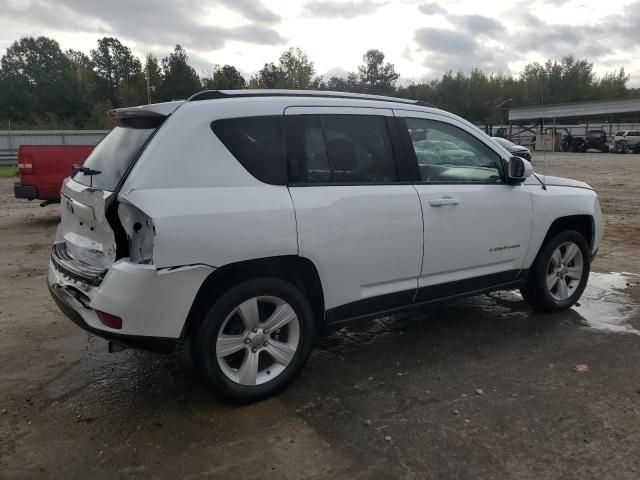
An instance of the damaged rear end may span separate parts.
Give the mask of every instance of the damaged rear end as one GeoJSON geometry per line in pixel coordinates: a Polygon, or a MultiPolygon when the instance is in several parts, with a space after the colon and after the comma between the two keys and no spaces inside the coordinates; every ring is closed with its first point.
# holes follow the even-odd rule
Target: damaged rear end
{"type": "Polygon", "coordinates": [[[168,351],[181,332],[182,322],[191,305],[188,296],[180,295],[185,288],[196,289],[211,270],[204,268],[185,268],[157,269],[153,263],[153,251],[156,232],[153,219],[140,209],[119,196],[120,189],[129,173],[157,132],[182,101],[109,111],[117,126],[94,150],[82,166],[76,168],[76,173],[64,181],[61,193],[61,219],[52,250],[48,282],[53,298],[64,313],[82,328],[116,342],[152,350],[168,351]]]}
{"type": "MultiPolygon", "coordinates": [[[[103,275],[117,259],[129,257],[133,246],[134,258],[139,259],[141,248],[153,244],[153,230],[152,221],[134,207],[118,202],[119,189],[129,171],[148,143],[167,117],[155,111],[136,111],[137,115],[123,115],[117,109],[110,114],[118,120],[118,125],[95,149],[73,176],[65,180],[61,193],[61,220],[52,254],[53,261],[61,270],[93,285],[98,285],[103,275]]],[[[145,263],[151,263],[149,257],[145,263]]]]}

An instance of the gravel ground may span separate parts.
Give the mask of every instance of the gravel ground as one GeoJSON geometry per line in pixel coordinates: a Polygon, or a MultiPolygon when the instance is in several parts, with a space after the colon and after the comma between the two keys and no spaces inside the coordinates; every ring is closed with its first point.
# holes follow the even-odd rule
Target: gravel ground
{"type": "Polygon", "coordinates": [[[0,478],[105,478],[247,478],[264,479],[335,478],[634,479],[640,478],[640,257],[640,155],[564,154],[537,155],[533,162],[538,172],[578,178],[592,184],[600,195],[606,219],[606,231],[589,286],[579,306],[555,315],[533,314],[515,291],[470,298],[448,306],[380,319],[321,340],[301,377],[281,396],[252,406],[236,407],[225,404],[199,384],[183,351],[167,356],[131,351],[108,355],[105,342],[79,330],[58,312],[46,289],[46,266],[58,216],[57,206],[43,207],[12,199],[11,179],[0,180],[0,478]]]}

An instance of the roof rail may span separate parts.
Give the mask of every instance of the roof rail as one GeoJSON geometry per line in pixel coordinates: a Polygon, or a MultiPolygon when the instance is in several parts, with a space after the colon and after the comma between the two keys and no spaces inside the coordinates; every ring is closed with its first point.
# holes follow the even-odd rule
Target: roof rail
{"type": "Polygon", "coordinates": [[[435,108],[432,104],[422,101],[387,96],[331,91],[305,90],[258,89],[248,89],[244,90],[207,90],[196,93],[187,99],[188,102],[195,101],[231,98],[256,97],[306,97],[329,98],[357,99],[364,100],[374,100],[415,105],[424,107],[435,108]]]}

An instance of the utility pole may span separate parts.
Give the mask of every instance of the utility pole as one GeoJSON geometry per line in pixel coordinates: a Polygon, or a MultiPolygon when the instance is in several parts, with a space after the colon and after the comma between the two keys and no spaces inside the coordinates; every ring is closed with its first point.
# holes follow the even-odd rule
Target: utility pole
{"type": "Polygon", "coordinates": [[[155,92],[156,88],[156,86],[150,85],[150,77],[149,72],[148,65],[147,63],[145,79],[146,77],[146,86],[147,94],[148,104],[151,104],[151,92],[155,92]]]}

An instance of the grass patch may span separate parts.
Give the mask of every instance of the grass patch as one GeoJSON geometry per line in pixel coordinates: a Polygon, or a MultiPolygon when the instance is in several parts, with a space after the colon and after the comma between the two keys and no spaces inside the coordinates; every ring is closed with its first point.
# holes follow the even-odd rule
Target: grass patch
{"type": "Polygon", "coordinates": [[[14,177],[18,175],[18,170],[17,166],[0,166],[0,177],[14,177]]]}

